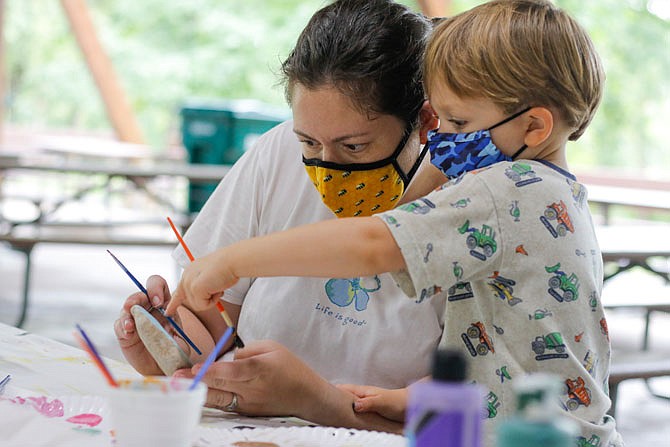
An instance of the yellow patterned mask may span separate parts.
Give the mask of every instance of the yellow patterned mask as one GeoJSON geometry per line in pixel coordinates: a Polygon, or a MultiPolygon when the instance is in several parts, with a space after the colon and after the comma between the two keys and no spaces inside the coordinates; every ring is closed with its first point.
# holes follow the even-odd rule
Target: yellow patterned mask
{"type": "Polygon", "coordinates": [[[423,149],[419,157],[408,173],[404,173],[398,164],[397,158],[406,144],[411,133],[411,127],[407,128],[399,145],[391,156],[375,162],[360,164],[340,164],[323,161],[319,159],[303,159],[307,173],[321,196],[324,203],[334,212],[337,217],[347,217],[368,216],[394,208],[419,166],[426,152],[427,146],[423,149]]]}

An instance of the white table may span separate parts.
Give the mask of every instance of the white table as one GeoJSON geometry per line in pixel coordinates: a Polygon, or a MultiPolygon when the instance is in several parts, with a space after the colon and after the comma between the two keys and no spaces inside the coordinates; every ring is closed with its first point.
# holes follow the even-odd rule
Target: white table
{"type": "MultiPolygon", "coordinates": [[[[105,394],[108,388],[107,383],[84,351],[17,328],[0,323],[0,380],[10,373],[12,378],[0,398],[0,444],[4,447],[108,447],[113,445],[107,418],[105,394]],[[88,427],[80,417],[69,423],[67,419],[83,414],[102,416],[102,423],[88,427]],[[63,404],[63,414],[59,415],[55,409],[59,403],[63,404]]],[[[286,447],[308,446],[313,447],[351,447],[355,446],[404,447],[407,440],[401,436],[375,432],[312,426],[307,422],[296,418],[250,418],[211,409],[203,409],[202,419],[193,443],[193,447],[233,447],[239,441],[263,441],[286,447]]],[[[142,377],[127,364],[109,359],[104,359],[116,380],[142,377]]]]}

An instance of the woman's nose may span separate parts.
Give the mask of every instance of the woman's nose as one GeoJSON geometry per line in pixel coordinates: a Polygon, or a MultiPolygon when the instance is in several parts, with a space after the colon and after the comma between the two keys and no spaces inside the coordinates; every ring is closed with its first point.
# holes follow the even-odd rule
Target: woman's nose
{"type": "Polygon", "coordinates": [[[338,150],[330,146],[323,146],[321,156],[322,161],[338,163],[341,162],[341,155],[338,150]]]}

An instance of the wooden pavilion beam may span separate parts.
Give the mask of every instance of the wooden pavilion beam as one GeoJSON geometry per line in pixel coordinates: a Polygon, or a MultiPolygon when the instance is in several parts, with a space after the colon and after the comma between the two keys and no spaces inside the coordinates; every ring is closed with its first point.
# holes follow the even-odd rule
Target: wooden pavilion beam
{"type": "Polygon", "coordinates": [[[66,14],[79,46],[82,51],[88,66],[103,100],[108,117],[120,141],[143,144],[143,137],[132,110],[118,81],[111,62],[102,47],[97,37],[85,0],[61,0],[61,4],[66,14]]]}

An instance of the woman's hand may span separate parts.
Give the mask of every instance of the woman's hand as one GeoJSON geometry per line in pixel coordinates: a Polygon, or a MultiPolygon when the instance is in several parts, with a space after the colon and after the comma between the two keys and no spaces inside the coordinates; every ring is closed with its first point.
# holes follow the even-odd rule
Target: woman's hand
{"type": "MultiPolygon", "coordinates": [[[[235,351],[235,361],[216,361],[203,377],[203,381],[209,386],[206,406],[224,409],[233,401],[233,392],[237,397],[237,407],[235,411],[242,414],[258,416],[296,416],[319,424],[396,432],[402,432],[402,424],[388,420],[376,414],[356,414],[353,410],[354,394],[339,389],[321,377],[282,345],[273,341],[266,340],[247,343],[247,347],[235,351]]],[[[179,370],[174,375],[181,377],[193,377],[202,365],[196,365],[190,370],[179,370]]]]}
{"type": "Polygon", "coordinates": [[[340,389],[345,390],[355,395],[357,398],[354,403],[354,410],[361,413],[372,412],[376,413],[388,419],[399,422],[404,423],[407,404],[408,392],[408,388],[396,389],[386,389],[372,386],[354,385],[338,385],[340,389]]]}
{"type": "MultiPolygon", "coordinates": [[[[132,305],[139,305],[148,310],[161,306],[170,299],[170,293],[167,283],[164,278],[154,275],[147,280],[146,288],[149,296],[152,297],[151,303],[144,293],[138,292],[129,296],[124,303],[118,319],[114,323],[114,329],[121,351],[128,362],[139,372],[144,375],[164,375],[158,365],[144,345],[138,334],[133,316],[130,312],[132,305]]],[[[204,352],[211,350],[214,344],[212,338],[199,320],[185,308],[181,308],[174,321],[185,331],[196,345],[204,352]]],[[[193,362],[200,360],[201,356],[197,355],[190,347],[176,332],[172,326],[155,308],[151,313],[160,323],[167,333],[171,335],[177,343],[191,358],[193,362]]]]}
{"type": "MultiPolygon", "coordinates": [[[[148,310],[153,307],[145,293],[138,292],[129,296],[124,303],[118,319],[114,323],[114,329],[121,351],[128,362],[139,372],[144,375],[164,375],[158,365],[144,345],[137,332],[134,319],[129,309],[135,305],[139,305],[148,310]]],[[[165,279],[159,276],[151,276],[147,282],[147,289],[149,296],[154,297],[159,305],[169,299],[170,293],[165,279]]],[[[152,315],[160,321],[164,329],[170,334],[174,334],[173,330],[168,321],[160,315],[159,311],[153,311],[152,315]]],[[[184,342],[179,345],[188,352],[188,345],[184,342]]]]}

